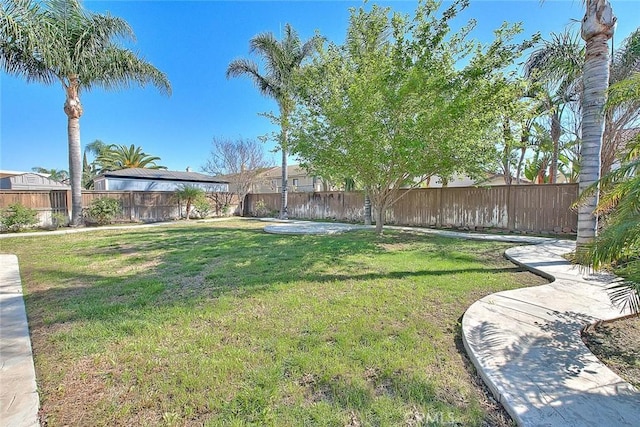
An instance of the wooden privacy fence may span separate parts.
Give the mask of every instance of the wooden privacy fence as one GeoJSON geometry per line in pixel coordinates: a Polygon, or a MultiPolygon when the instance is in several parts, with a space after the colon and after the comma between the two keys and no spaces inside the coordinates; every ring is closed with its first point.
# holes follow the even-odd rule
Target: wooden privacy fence
{"type": "MultiPolygon", "coordinates": [[[[121,191],[83,191],[82,198],[83,208],[88,207],[91,201],[102,197],[109,197],[119,200],[122,208],[120,214],[116,217],[116,221],[135,221],[150,222],[175,219],[184,216],[185,210],[184,203],[179,203],[173,192],[121,191]]],[[[28,191],[0,191],[0,208],[4,208],[13,203],[19,203],[38,212],[39,221],[41,226],[48,226],[52,224],[53,214],[62,214],[68,218],[70,214],[71,198],[71,192],[66,190],[28,191]]],[[[212,214],[223,214],[221,207],[215,205],[223,201],[232,205],[237,205],[237,198],[225,193],[223,198],[221,194],[208,194],[210,201],[212,214]]]]}
{"type": "MultiPolygon", "coordinates": [[[[578,194],[578,184],[547,184],[540,185],[435,188],[406,190],[404,196],[384,215],[387,224],[444,228],[457,228],[474,230],[497,229],[518,232],[568,234],[576,232],[577,214],[570,208],[578,194]]],[[[319,193],[288,193],[288,211],[290,217],[304,219],[332,219],[344,221],[362,222],[364,217],[364,196],[362,192],[323,192],[319,193]]],[[[245,213],[255,215],[267,211],[276,216],[280,208],[280,194],[249,194],[245,203],[245,213]]]]}

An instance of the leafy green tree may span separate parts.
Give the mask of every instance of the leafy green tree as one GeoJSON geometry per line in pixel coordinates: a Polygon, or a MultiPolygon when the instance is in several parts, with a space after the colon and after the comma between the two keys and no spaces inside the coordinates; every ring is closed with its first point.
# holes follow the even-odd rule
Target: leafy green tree
{"type": "Polygon", "coordinates": [[[321,45],[323,38],[317,35],[303,43],[294,29],[287,23],[284,28],[284,36],[282,40],[277,40],[272,33],[266,33],[258,34],[250,40],[250,52],[259,55],[264,62],[265,72],[260,72],[258,65],[254,61],[247,59],[235,59],[229,65],[226,72],[227,78],[242,76],[248,76],[263,95],[275,99],[279,107],[279,117],[277,117],[280,127],[278,142],[282,155],[282,188],[280,218],[287,218],[287,200],[288,184],[287,159],[289,152],[289,138],[290,116],[295,106],[295,99],[294,76],[302,66],[303,61],[311,56],[321,45]]]}
{"type": "MultiPolygon", "coordinates": [[[[501,95],[503,100],[497,103],[496,110],[499,114],[499,121],[494,138],[497,142],[496,149],[496,158],[499,159],[497,167],[504,177],[505,184],[510,185],[514,182],[520,185],[526,153],[534,144],[532,140],[532,128],[538,113],[538,102],[530,94],[531,84],[525,79],[520,78],[514,79],[504,76],[504,90],[501,95]]],[[[494,164],[487,164],[487,170],[495,173],[494,164]]]]}
{"type": "Polygon", "coordinates": [[[175,191],[175,196],[179,202],[184,202],[186,206],[186,220],[189,220],[191,212],[192,205],[196,204],[199,200],[204,198],[206,192],[201,188],[191,185],[184,185],[175,191]]]}
{"type": "Polygon", "coordinates": [[[95,161],[98,166],[100,173],[131,168],[164,169],[167,167],[156,164],[156,161],[162,160],[159,157],[146,154],[142,151],[142,147],[132,144],[129,146],[112,144],[100,152],[95,161]]]}
{"type": "Polygon", "coordinates": [[[120,41],[132,40],[134,35],[130,26],[121,18],[91,13],[85,10],[79,0],[4,0],[0,8],[0,66],[7,73],[23,77],[27,80],[48,84],[61,83],[66,95],[64,109],[68,119],[69,169],[72,191],[72,225],[79,225],[82,220],[82,163],[79,120],[83,113],[80,93],[98,87],[109,90],[129,87],[133,84],[143,85],[150,83],[169,95],[171,88],[166,75],[131,51],[119,45],[120,41]]]}
{"type": "Polygon", "coordinates": [[[370,198],[376,214],[376,232],[381,233],[386,211],[405,193],[404,189],[414,187],[435,174],[447,179],[457,172],[475,176],[480,175],[494,152],[493,130],[498,126],[497,106],[506,87],[502,70],[513,62],[524,46],[509,45],[510,38],[519,31],[517,27],[504,26],[498,30],[495,41],[484,49],[478,44],[467,39],[473,23],[452,34],[449,21],[468,5],[466,1],[455,2],[438,15],[439,3],[428,1],[419,4],[413,19],[373,5],[369,12],[362,9],[352,11],[345,45],[330,44],[300,78],[300,104],[293,118],[292,151],[322,176],[350,178],[361,184],[370,198]],[[462,62],[469,64],[459,71],[455,65],[462,62]]]}

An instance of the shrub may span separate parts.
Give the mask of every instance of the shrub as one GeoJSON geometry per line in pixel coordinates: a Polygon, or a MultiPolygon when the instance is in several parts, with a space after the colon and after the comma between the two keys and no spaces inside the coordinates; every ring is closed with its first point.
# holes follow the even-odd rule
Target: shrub
{"type": "Polygon", "coordinates": [[[269,209],[264,201],[265,200],[259,200],[255,203],[254,207],[253,212],[256,217],[266,217],[271,215],[272,213],[270,209],[269,209]]]}
{"type": "Polygon", "coordinates": [[[18,232],[24,228],[33,226],[38,223],[37,211],[34,209],[28,208],[19,203],[13,203],[6,208],[1,210],[0,219],[0,224],[2,229],[6,229],[7,231],[18,232]]]}
{"type": "Polygon", "coordinates": [[[58,212],[51,214],[51,216],[52,228],[56,229],[67,225],[68,221],[68,217],[64,213],[58,212]]]}
{"type": "Polygon", "coordinates": [[[201,218],[205,218],[209,216],[211,212],[211,206],[209,201],[204,195],[200,197],[197,197],[193,203],[195,209],[198,213],[201,218]]]}
{"type": "Polygon", "coordinates": [[[102,225],[108,224],[114,220],[117,215],[121,212],[121,208],[120,201],[116,199],[107,197],[102,197],[92,201],[85,212],[85,217],[90,221],[102,225]]]}

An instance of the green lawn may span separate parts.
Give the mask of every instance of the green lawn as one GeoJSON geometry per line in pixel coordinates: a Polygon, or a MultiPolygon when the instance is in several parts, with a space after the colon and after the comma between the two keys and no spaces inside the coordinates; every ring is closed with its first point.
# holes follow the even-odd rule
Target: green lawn
{"type": "Polygon", "coordinates": [[[486,399],[461,349],[459,322],[464,310],[479,297],[499,290],[544,283],[542,279],[521,271],[501,257],[506,244],[455,240],[388,231],[381,238],[367,231],[334,236],[281,236],[262,233],[263,223],[246,221],[172,225],[165,227],[2,240],[1,251],[18,254],[24,285],[43,415],[49,425],[292,425],[427,425],[448,422],[469,425],[504,423],[498,410],[486,399]]]}

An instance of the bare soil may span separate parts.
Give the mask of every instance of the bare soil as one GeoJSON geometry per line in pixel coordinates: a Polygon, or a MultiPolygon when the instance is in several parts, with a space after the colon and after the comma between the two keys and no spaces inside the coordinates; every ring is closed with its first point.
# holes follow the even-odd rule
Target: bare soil
{"type": "Polygon", "coordinates": [[[640,389],[640,315],[600,324],[583,332],[582,339],[590,350],[606,365],[626,381],[640,389]]]}

